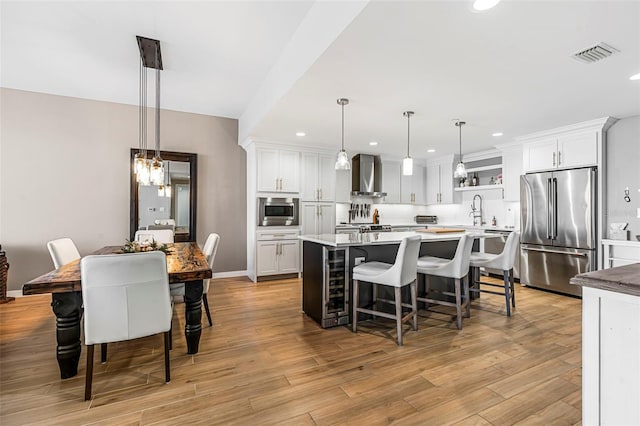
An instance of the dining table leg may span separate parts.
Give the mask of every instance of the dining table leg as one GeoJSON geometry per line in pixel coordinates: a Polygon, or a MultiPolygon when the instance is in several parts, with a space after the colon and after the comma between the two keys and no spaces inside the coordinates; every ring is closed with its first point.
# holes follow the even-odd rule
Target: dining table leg
{"type": "Polygon", "coordinates": [[[60,372],[61,379],[66,379],[77,375],[79,361],[81,354],[81,344],[80,339],[81,331],[80,322],[82,315],[82,294],[79,290],[75,292],[57,293],[52,293],[52,309],[56,317],[56,337],[57,341],[56,354],[60,372]]]}
{"type": "Polygon", "coordinates": [[[194,354],[198,353],[200,337],[202,330],[202,324],[201,320],[202,314],[202,306],[203,280],[198,280],[185,283],[185,334],[188,354],[194,354]]]}

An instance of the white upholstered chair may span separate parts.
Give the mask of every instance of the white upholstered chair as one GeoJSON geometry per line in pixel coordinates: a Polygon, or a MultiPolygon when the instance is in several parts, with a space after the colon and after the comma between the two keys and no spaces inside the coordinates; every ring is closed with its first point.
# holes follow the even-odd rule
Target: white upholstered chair
{"type": "Polygon", "coordinates": [[[469,296],[469,284],[468,275],[470,258],[474,240],[473,235],[462,235],[458,243],[453,259],[446,259],[430,256],[425,256],[418,258],[417,265],[418,274],[425,274],[425,292],[424,296],[418,296],[417,300],[422,302],[456,307],[456,324],[458,329],[462,329],[462,307],[464,305],[466,312],[466,316],[470,317],[469,305],[470,301],[469,296]],[[430,288],[429,281],[430,276],[449,278],[454,280],[454,293],[443,291],[435,291],[430,288]],[[455,303],[428,297],[430,293],[438,293],[443,295],[455,297],[455,303]],[[461,282],[464,289],[464,304],[462,302],[462,295],[461,282]]]}
{"type": "MultiPolygon", "coordinates": [[[[209,267],[213,268],[214,261],[217,251],[220,239],[220,236],[216,233],[211,233],[207,238],[203,247],[203,253],[207,259],[209,267]]],[[[203,298],[202,298],[209,325],[212,326],[213,324],[209,306],[207,294],[210,284],[210,280],[206,278],[203,282],[203,298]]],[[[184,296],[185,288],[183,283],[181,288],[172,286],[171,293],[174,296],[184,296]]]]}
{"type": "Polygon", "coordinates": [[[69,238],[62,238],[47,242],[47,247],[55,267],[57,269],[61,266],[80,258],[80,255],[73,241],[69,238]]]}
{"type": "Polygon", "coordinates": [[[516,256],[519,237],[519,233],[514,231],[509,234],[505,243],[502,253],[498,254],[481,253],[475,252],[471,254],[470,261],[470,266],[472,270],[472,282],[469,291],[496,294],[505,296],[507,316],[511,316],[511,306],[515,307],[515,291],[513,270],[516,256]],[[481,281],[479,268],[484,267],[502,270],[504,284],[500,285],[481,281]],[[494,291],[480,288],[481,285],[504,288],[502,292],[494,291]]]}
{"type": "Polygon", "coordinates": [[[87,365],[85,391],[85,400],[90,400],[92,391],[94,344],[101,344],[103,348],[103,361],[106,361],[106,343],[136,339],[164,332],[165,381],[170,382],[170,368],[169,351],[172,311],[165,254],[158,251],[141,253],[87,256],[81,260],[82,293],[84,308],[84,338],[87,349],[87,365]]]}
{"type": "Polygon", "coordinates": [[[416,280],[417,276],[416,269],[421,240],[420,236],[404,237],[399,247],[394,264],[374,261],[363,263],[353,268],[353,295],[352,326],[353,332],[357,332],[357,319],[360,312],[396,320],[397,336],[397,344],[402,347],[403,341],[402,324],[411,318],[413,330],[417,330],[417,306],[416,295],[417,287],[416,280]],[[395,304],[395,315],[380,311],[359,307],[359,291],[360,281],[371,282],[374,288],[374,308],[377,301],[395,304]],[[382,285],[394,288],[394,302],[382,299],[377,299],[376,285],[382,285]],[[401,288],[410,284],[411,304],[402,303],[401,288]],[[410,308],[409,312],[403,316],[402,307],[410,308]]]}
{"type": "Polygon", "coordinates": [[[140,242],[151,242],[152,239],[159,243],[163,244],[174,243],[174,232],[170,229],[153,229],[151,230],[140,230],[136,231],[135,236],[135,241],[140,242]]]}

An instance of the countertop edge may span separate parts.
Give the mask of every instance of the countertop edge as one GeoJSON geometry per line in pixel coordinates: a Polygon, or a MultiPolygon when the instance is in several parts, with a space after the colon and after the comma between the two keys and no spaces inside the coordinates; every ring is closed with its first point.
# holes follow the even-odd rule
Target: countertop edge
{"type": "Polygon", "coordinates": [[[570,279],[570,284],[598,289],[640,297],[640,263],[628,265],[581,274],[570,279]]]}

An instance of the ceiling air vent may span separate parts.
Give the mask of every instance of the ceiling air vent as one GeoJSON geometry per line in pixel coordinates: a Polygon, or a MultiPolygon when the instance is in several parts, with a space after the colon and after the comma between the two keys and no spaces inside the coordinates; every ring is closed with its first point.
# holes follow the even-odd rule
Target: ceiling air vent
{"type": "Polygon", "coordinates": [[[593,46],[578,52],[572,55],[573,58],[580,61],[584,63],[593,63],[606,58],[620,51],[602,42],[593,46]]]}

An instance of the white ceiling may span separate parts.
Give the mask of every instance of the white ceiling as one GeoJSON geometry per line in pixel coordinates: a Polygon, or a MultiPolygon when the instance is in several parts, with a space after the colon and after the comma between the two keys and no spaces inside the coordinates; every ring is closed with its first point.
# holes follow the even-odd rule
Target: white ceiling
{"type": "Polygon", "coordinates": [[[300,51],[305,47],[301,40],[318,50],[317,39],[299,37],[314,10],[314,2],[284,1],[222,2],[2,2],[2,87],[133,104],[138,102],[137,34],[161,40],[164,66],[161,102],[165,108],[241,119],[241,136],[339,149],[340,138],[340,109],[335,99],[345,96],[352,101],[345,109],[345,143],[348,151],[382,153],[402,157],[406,154],[407,123],[401,112],[415,110],[411,123],[411,154],[415,157],[429,157],[458,151],[458,133],[451,120],[458,117],[469,123],[463,129],[463,150],[471,153],[528,133],[605,116],[625,117],[640,114],[640,81],[629,81],[629,76],[640,72],[640,1],[529,1],[503,0],[496,8],[480,14],[470,11],[471,0],[451,1],[372,1],[333,37],[329,37],[306,71],[274,83],[273,73],[282,74],[284,53],[288,51],[290,68],[296,67],[292,39],[300,51]],[[602,41],[621,51],[610,58],[588,65],[572,59],[569,55],[602,41]],[[269,91],[268,84],[279,86],[268,105],[257,93],[269,91]],[[263,102],[264,111],[247,119],[247,110],[259,110],[255,102],[263,102]],[[295,137],[296,131],[306,131],[306,138],[295,137]],[[501,139],[490,136],[497,131],[505,132],[501,139]],[[380,143],[376,148],[368,145],[372,139],[380,143]],[[437,149],[434,154],[426,154],[426,148],[437,149]]]}

